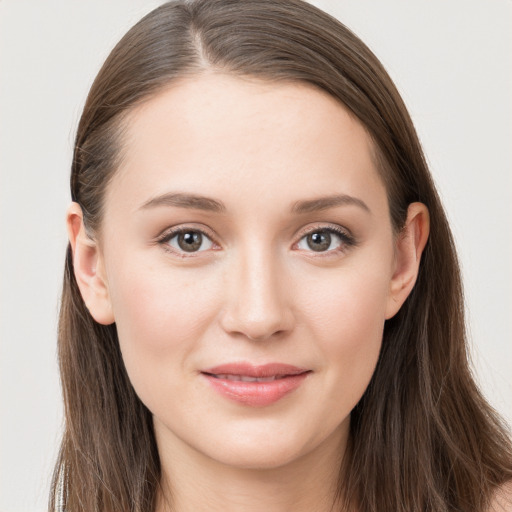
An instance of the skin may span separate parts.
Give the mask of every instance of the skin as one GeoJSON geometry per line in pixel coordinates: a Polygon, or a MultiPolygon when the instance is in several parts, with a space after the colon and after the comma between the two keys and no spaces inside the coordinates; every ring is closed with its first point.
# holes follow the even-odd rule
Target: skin
{"type": "Polygon", "coordinates": [[[493,500],[488,512],[512,512],[512,481],[509,481],[499,489],[496,492],[493,500]]]}
{"type": "MultiPolygon", "coordinates": [[[[346,446],[350,414],[369,383],[379,355],[384,321],[396,314],[413,287],[429,230],[428,210],[420,203],[410,205],[405,230],[397,235],[391,227],[386,190],[373,162],[370,139],[361,124],[330,96],[305,84],[275,84],[211,73],[178,82],[130,112],[122,163],[106,191],[104,220],[98,237],[94,240],[85,234],[80,206],[71,204],[67,218],[77,280],[90,314],[101,324],[116,322],[125,365],[136,392],[154,416],[155,431],[163,470],[163,489],[172,495],[173,510],[272,511],[330,511],[339,467],[346,446]],[[271,362],[291,364],[311,371],[300,387],[277,402],[260,408],[234,402],[212,389],[201,370],[234,361],[246,361],[256,365],[271,362]],[[222,212],[174,205],[156,198],[171,193],[205,195],[225,205],[222,212]],[[174,238],[160,236],[176,226],[208,233],[198,252],[184,252],[174,238]],[[316,211],[292,212],[293,204],[337,194],[354,198],[316,211]],[[343,237],[332,233],[329,248],[313,251],[306,235],[334,227],[342,230],[343,237]]],[[[158,510],[167,510],[169,503],[164,492],[159,498],[158,510]]]]}

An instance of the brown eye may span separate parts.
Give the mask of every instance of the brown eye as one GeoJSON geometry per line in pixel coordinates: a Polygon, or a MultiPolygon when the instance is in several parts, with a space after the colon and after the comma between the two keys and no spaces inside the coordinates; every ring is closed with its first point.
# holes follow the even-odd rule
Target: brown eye
{"type": "Polygon", "coordinates": [[[326,231],[320,231],[313,233],[309,234],[306,238],[308,247],[312,250],[318,252],[324,251],[328,250],[331,244],[331,234],[326,231]]]}
{"type": "Polygon", "coordinates": [[[202,243],[202,234],[195,232],[186,232],[178,235],[177,240],[178,244],[180,248],[187,252],[192,252],[196,251],[201,247],[202,243]]]}
{"type": "Polygon", "coordinates": [[[341,250],[354,244],[354,241],[352,237],[346,233],[334,228],[326,228],[322,229],[317,229],[306,234],[302,237],[297,245],[298,249],[320,253],[323,252],[334,252],[337,250],[341,250]]]}
{"type": "Polygon", "coordinates": [[[210,249],[213,245],[213,243],[205,234],[200,231],[194,230],[185,230],[176,233],[169,237],[166,243],[178,252],[185,252],[189,253],[198,252],[210,249]]]}

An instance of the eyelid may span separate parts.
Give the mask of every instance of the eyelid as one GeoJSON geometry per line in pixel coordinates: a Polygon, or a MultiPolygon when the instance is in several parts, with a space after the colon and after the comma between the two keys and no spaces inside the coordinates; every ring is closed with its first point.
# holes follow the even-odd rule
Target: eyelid
{"type": "MultiPolygon", "coordinates": [[[[203,226],[200,227],[193,224],[184,224],[167,228],[160,233],[155,239],[155,243],[161,244],[167,251],[182,257],[196,257],[202,253],[208,252],[211,250],[219,250],[221,245],[216,241],[216,236],[210,229],[203,226]],[[198,232],[209,239],[216,248],[212,249],[187,253],[178,251],[171,247],[167,242],[177,235],[189,231],[193,231],[198,232]]],[[[296,235],[297,239],[292,248],[296,249],[302,239],[312,233],[320,231],[327,231],[333,233],[339,237],[343,243],[341,247],[316,253],[312,250],[307,252],[313,253],[315,257],[329,256],[338,253],[346,251],[350,247],[357,245],[357,241],[349,230],[337,224],[323,223],[315,223],[302,228],[296,235]]]]}
{"type": "Polygon", "coordinates": [[[220,245],[216,240],[216,238],[212,231],[207,228],[191,224],[183,224],[181,225],[167,228],[158,235],[155,239],[155,243],[162,245],[166,251],[184,258],[195,257],[210,250],[217,250],[220,245]],[[190,231],[197,232],[209,239],[216,248],[202,251],[197,251],[188,253],[185,251],[177,251],[167,243],[169,241],[177,235],[190,231]]]}
{"type": "Polygon", "coordinates": [[[337,224],[321,222],[316,222],[318,223],[313,223],[301,228],[297,234],[297,237],[300,238],[311,233],[322,230],[331,231],[338,233],[349,238],[353,238],[351,232],[346,228],[337,224]]]}
{"type": "Polygon", "coordinates": [[[350,247],[357,245],[357,241],[350,231],[348,229],[336,224],[324,223],[317,223],[319,224],[309,225],[301,229],[297,235],[298,240],[294,243],[293,247],[296,248],[302,239],[310,234],[321,231],[325,231],[333,233],[339,237],[343,243],[343,244],[340,248],[332,249],[328,251],[321,251],[316,253],[312,250],[307,252],[313,253],[317,257],[329,256],[337,253],[346,251],[350,247]]]}
{"type": "Polygon", "coordinates": [[[181,224],[179,225],[166,228],[159,234],[155,238],[156,241],[161,241],[170,238],[174,235],[184,232],[189,231],[196,231],[201,233],[209,238],[214,241],[215,237],[214,233],[209,229],[205,227],[192,224],[181,224]]]}

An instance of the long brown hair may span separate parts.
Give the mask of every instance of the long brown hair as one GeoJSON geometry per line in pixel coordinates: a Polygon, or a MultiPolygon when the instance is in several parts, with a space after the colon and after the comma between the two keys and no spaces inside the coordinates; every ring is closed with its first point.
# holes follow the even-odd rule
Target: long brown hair
{"type": "MultiPolygon", "coordinates": [[[[348,108],[366,128],[373,141],[377,166],[386,184],[393,226],[397,232],[402,228],[409,203],[418,201],[428,206],[432,229],[413,291],[398,314],[386,323],[380,357],[369,387],[351,415],[350,439],[339,477],[339,493],[347,510],[354,506],[360,512],[484,511],[494,490],[512,477],[512,452],[505,428],[477,389],[468,365],[460,274],[451,233],[409,115],[393,83],[373,53],[340,22],[301,0],[178,0],[158,7],[132,28],[112,51],[91,88],[77,132],[71,176],[71,198],[82,206],[85,226],[92,237],[99,235],[105,191],[122,155],[123,119],[130,110],[176,80],[208,70],[269,80],[305,82],[328,92],[348,108]]],[[[60,454],[54,474],[50,510],[153,512],[161,474],[151,415],[133,391],[123,364],[115,325],[105,326],[95,322],[84,305],[74,276],[71,250],[68,246],[59,327],[59,353],[66,421],[60,454]]]]}

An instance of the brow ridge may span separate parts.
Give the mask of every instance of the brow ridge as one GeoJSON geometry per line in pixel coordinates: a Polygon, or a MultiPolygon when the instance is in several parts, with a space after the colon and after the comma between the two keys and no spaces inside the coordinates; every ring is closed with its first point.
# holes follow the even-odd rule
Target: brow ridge
{"type": "Polygon", "coordinates": [[[214,199],[198,195],[178,192],[176,193],[166,193],[155,197],[142,204],[141,209],[153,208],[163,206],[171,206],[185,208],[204,210],[218,213],[222,213],[226,211],[225,205],[221,202],[214,199]]]}
{"type": "MultiPolygon", "coordinates": [[[[215,199],[204,196],[186,193],[174,192],[160,195],[150,199],[141,206],[141,210],[163,206],[169,206],[201,210],[219,213],[226,213],[226,207],[222,202],[215,199]]],[[[292,205],[291,212],[295,214],[306,214],[321,211],[340,206],[352,205],[360,208],[371,214],[371,211],[364,201],[358,198],[345,194],[338,194],[306,200],[297,201],[292,205]]]]}
{"type": "Polygon", "coordinates": [[[303,200],[295,202],[292,207],[292,213],[301,214],[309,213],[326,210],[332,208],[340,206],[351,205],[361,208],[370,214],[372,212],[365,202],[358,198],[345,194],[337,194],[335,195],[321,197],[309,200],[303,200]]]}

